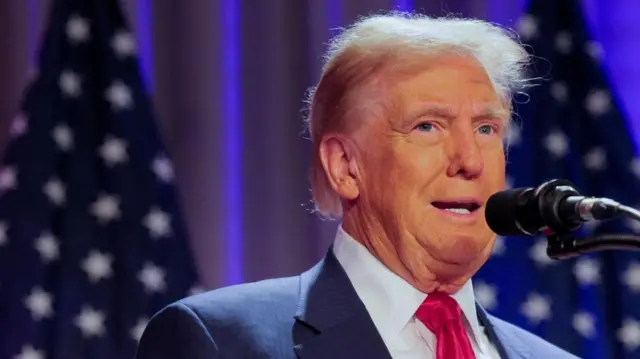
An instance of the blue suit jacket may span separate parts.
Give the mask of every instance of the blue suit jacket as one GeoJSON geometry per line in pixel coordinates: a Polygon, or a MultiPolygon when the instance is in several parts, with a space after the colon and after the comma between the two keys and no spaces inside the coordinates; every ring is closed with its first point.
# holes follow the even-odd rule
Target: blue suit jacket
{"type": "MultiPolygon", "coordinates": [[[[184,299],[168,306],[154,316],[146,328],[138,346],[136,359],[252,359],[257,358],[302,359],[392,359],[376,329],[364,305],[360,300],[340,264],[330,250],[326,257],[313,268],[299,276],[268,280],[219,289],[184,299]]],[[[478,306],[479,319],[487,331],[490,340],[497,346],[502,358],[517,359],[572,359],[576,357],[521,329],[488,314],[478,306]]]]}

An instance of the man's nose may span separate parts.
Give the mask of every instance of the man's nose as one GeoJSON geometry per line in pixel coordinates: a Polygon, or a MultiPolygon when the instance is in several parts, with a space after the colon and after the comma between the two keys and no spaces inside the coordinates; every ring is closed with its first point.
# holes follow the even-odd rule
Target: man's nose
{"type": "Polygon", "coordinates": [[[451,177],[460,176],[466,179],[472,179],[481,175],[484,167],[483,161],[476,137],[475,130],[466,128],[452,131],[449,143],[449,148],[447,152],[449,159],[449,165],[447,169],[447,175],[451,177]]]}

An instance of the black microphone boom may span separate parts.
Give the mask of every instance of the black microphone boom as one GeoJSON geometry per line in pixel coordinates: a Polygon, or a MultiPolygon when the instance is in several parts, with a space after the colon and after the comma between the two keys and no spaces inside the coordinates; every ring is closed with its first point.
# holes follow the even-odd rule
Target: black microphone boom
{"type": "Polygon", "coordinates": [[[570,181],[564,180],[551,180],[535,188],[518,188],[499,192],[491,196],[487,203],[485,213],[486,220],[490,228],[499,235],[535,235],[557,233],[570,233],[578,230],[584,222],[595,219],[600,220],[608,219],[614,216],[621,204],[609,199],[588,197],[581,196],[570,181]]]}
{"type": "Polygon", "coordinates": [[[553,259],[562,259],[576,256],[585,253],[611,249],[640,250],[640,236],[615,234],[578,238],[571,236],[571,232],[576,232],[584,222],[592,220],[608,220],[619,214],[640,222],[640,211],[634,209],[607,198],[586,197],[581,195],[570,181],[554,179],[534,188],[519,188],[499,192],[491,196],[487,202],[485,210],[485,218],[492,231],[499,235],[508,236],[545,236],[547,240],[547,254],[553,259]]]}

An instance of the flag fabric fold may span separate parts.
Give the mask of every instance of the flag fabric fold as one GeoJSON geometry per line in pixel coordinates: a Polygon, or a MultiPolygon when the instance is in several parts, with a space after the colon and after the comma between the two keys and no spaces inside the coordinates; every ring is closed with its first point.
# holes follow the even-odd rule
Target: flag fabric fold
{"type": "Polygon", "coordinates": [[[10,139],[3,155],[0,172],[0,358],[39,359],[88,358],[101,359],[132,358],[143,329],[150,317],[164,306],[197,290],[198,277],[190,251],[186,226],[182,217],[172,164],[153,117],[153,112],[138,66],[135,41],[117,0],[54,0],[32,79],[26,88],[20,110],[10,125],[10,139]]]}
{"type": "MultiPolygon", "coordinates": [[[[634,207],[640,204],[640,161],[626,121],[607,78],[602,48],[591,36],[579,0],[532,0],[525,14],[518,20],[516,28],[521,38],[534,58],[531,75],[538,78],[538,85],[530,89],[527,96],[518,96],[514,104],[516,126],[509,132],[508,171],[509,187],[530,187],[554,178],[571,179],[584,195],[609,197],[634,207]]],[[[557,261],[547,258],[545,238],[498,238],[492,258],[480,272],[474,282],[478,298],[489,311],[543,337],[583,358],[640,358],[640,306],[635,304],[640,298],[640,256],[634,252],[610,251],[590,254],[571,259],[557,261]]],[[[612,221],[587,223],[578,236],[612,233],[639,233],[640,224],[616,218],[612,221]]]]}

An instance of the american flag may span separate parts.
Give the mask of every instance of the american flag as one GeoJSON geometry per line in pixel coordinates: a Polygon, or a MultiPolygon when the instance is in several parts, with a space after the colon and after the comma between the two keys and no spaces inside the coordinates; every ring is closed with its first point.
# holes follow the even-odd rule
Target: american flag
{"type": "Polygon", "coordinates": [[[25,92],[20,110],[10,126],[11,139],[4,153],[0,170],[0,359],[66,359],[71,358],[120,359],[133,357],[138,339],[150,317],[164,306],[189,294],[196,287],[197,277],[188,246],[185,226],[179,210],[172,165],[163,146],[140,75],[134,38],[129,30],[117,0],[56,0],[52,5],[48,26],[39,54],[37,69],[25,92]]]}
{"type": "MultiPolygon", "coordinates": [[[[630,206],[640,205],[640,161],[615,94],[607,78],[602,48],[589,34],[584,14],[578,0],[533,0],[524,15],[517,21],[516,29],[535,57],[532,76],[540,76],[539,85],[528,91],[528,96],[519,96],[515,104],[517,126],[509,133],[511,145],[508,155],[508,171],[510,187],[530,187],[554,178],[565,178],[574,182],[583,194],[612,198],[630,206]]],[[[551,260],[546,254],[545,238],[510,237],[499,239],[492,257],[474,281],[477,298],[492,313],[541,336],[582,358],[615,359],[640,358],[640,255],[634,252],[606,251],[566,260],[551,260]]],[[[578,235],[640,232],[638,223],[617,219],[600,223],[588,223],[578,235]]]]}

